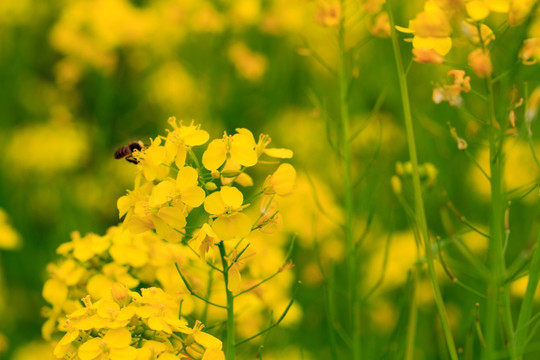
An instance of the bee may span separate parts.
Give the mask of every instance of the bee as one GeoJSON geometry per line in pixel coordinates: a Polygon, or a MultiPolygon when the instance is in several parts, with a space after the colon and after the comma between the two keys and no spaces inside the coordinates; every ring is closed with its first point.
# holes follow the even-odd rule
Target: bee
{"type": "Polygon", "coordinates": [[[124,158],[129,162],[134,164],[138,164],[139,161],[133,156],[133,152],[137,151],[141,151],[144,147],[144,146],[143,142],[139,141],[133,141],[128,144],[121,147],[116,150],[114,154],[114,158],[116,159],[120,159],[124,158]]]}

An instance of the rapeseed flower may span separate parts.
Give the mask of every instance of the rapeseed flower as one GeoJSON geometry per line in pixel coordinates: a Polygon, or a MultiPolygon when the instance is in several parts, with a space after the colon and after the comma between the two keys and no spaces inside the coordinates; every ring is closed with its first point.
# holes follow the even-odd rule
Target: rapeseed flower
{"type": "Polygon", "coordinates": [[[204,210],[209,213],[214,220],[212,224],[212,228],[218,237],[223,240],[229,240],[235,238],[242,238],[246,236],[251,232],[252,222],[248,216],[241,212],[247,205],[243,205],[243,194],[237,188],[225,186],[219,190],[209,195],[204,202],[204,210]]]}
{"type": "Polygon", "coordinates": [[[0,208],[0,249],[15,249],[21,245],[21,239],[19,234],[13,228],[8,221],[8,217],[5,211],[0,208]]]}
{"type": "Polygon", "coordinates": [[[493,68],[489,51],[480,48],[471,52],[468,57],[468,62],[471,67],[476,75],[480,78],[485,78],[491,76],[492,72],[493,72],[493,68]]]}
{"type": "Polygon", "coordinates": [[[211,171],[216,170],[220,167],[227,161],[247,167],[254,166],[257,162],[257,155],[255,151],[256,144],[252,133],[246,129],[237,129],[237,134],[231,135],[224,134],[223,138],[212,140],[209,144],[207,150],[204,152],[202,160],[204,167],[211,171]]]}
{"type": "Polygon", "coordinates": [[[131,332],[125,328],[119,328],[117,329],[109,329],[102,338],[92,338],[81,344],[77,352],[78,357],[82,360],[91,360],[98,359],[103,360],[107,359],[116,360],[135,360],[138,351],[132,346],[130,346],[132,339],[131,332]]]}
{"type": "Polygon", "coordinates": [[[416,15],[415,19],[410,20],[408,28],[398,27],[399,30],[405,33],[415,34],[412,40],[413,48],[427,50],[433,50],[439,55],[444,56],[449,52],[452,46],[452,41],[450,36],[452,29],[447,15],[442,8],[439,7],[435,1],[427,1],[424,6],[424,11],[416,15]]]}
{"type": "Polygon", "coordinates": [[[465,71],[461,70],[452,70],[448,72],[448,76],[453,78],[453,83],[437,87],[433,91],[432,100],[433,98],[434,103],[438,104],[446,100],[450,105],[455,106],[461,106],[463,101],[461,95],[462,92],[468,93],[471,88],[470,81],[470,77],[465,75],[465,71]]]}

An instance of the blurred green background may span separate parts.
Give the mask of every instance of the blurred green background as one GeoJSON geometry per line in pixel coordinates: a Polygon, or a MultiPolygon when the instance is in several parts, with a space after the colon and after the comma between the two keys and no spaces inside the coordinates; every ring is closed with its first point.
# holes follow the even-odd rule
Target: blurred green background
{"type": "MultiPolygon", "coordinates": [[[[54,261],[56,246],[67,241],[72,231],[101,233],[118,222],[116,201],[132,184],[135,168],[126,162],[113,160],[114,150],[127,142],[163,134],[168,116],[199,123],[215,137],[240,127],[270,134],[273,145],[291,148],[295,153],[294,165],[299,169],[299,202],[313,196],[313,185],[324,209],[340,219],[342,196],[340,157],[331,151],[339,136],[338,80],[320,62],[336,70],[338,49],[336,30],[317,21],[322,2],[299,0],[239,0],[234,2],[201,0],[4,0],[0,2],[0,139],[3,149],[0,159],[0,206],[6,213],[10,224],[20,235],[20,247],[0,250],[0,358],[38,359],[42,308],[46,304],[40,295],[47,263],[54,261]]],[[[389,185],[397,161],[408,161],[394,59],[389,39],[376,33],[373,25],[381,10],[381,2],[351,2],[347,41],[352,75],[350,100],[354,131],[359,134],[353,144],[354,177],[363,179],[355,190],[357,236],[369,227],[361,251],[361,282],[368,290],[380,276],[386,240],[392,233],[389,263],[382,287],[363,304],[365,351],[375,358],[398,358],[406,331],[407,273],[415,261],[414,242],[407,219],[389,185]],[[375,10],[366,14],[362,12],[363,3],[374,4],[375,10]]],[[[445,194],[469,220],[484,230],[487,226],[488,193],[470,159],[459,152],[447,126],[448,121],[468,140],[470,153],[486,164],[485,141],[479,125],[466,113],[447,104],[435,105],[431,100],[432,85],[443,82],[450,67],[412,63],[409,79],[421,163],[430,162],[439,170],[436,184],[426,190],[428,220],[433,234],[446,238],[449,223],[463,231],[463,226],[447,212],[445,194]]],[[[339,279],[344,248],[340,226],[308,229],[313,213],[322,213],[316,204],[299,212],[287,229],[299,233],[299,244],[294,253],[297,277],[305,283],[297,298],[303,314],[295,324],[273,331],[271,347],[280,354],[276,358],[329,358],[328,329],[325,312],[325,282],[313,259],[336,262],[339,279]]],[[[519,256],[538,229],[538,197],[534,194],[511,208],[512,234],[507,256],[510,262],[519,256]]],[[[467,339],[474,320],[474,305],[480,298],[452,284],[441,271],[444,294],[458,339],[467,339]]],[[[507,183],[510,189],[539,180],[528,146],[519,141],[526,129],[518,126],[519,133],[508,149],[507,183]]],[[[419,359],[436,359],[442,343],[429,288],[426,284],[418,328],[419,359]]],[[[524,29],[510,29],[494,52],[495,66],[500,72],[514,65],[508,54],[519,50],[524,29]]],[[[482,282],[470,272],[464,260],[450,248],[448,260],[457,276],[472,287],[482,288],[482,282]]],[[[538,67],[516,67],[512,81],[534,89],[539,80],[538,67]]],[[[423,1],[398,3],[397,22],[404,26],[422,7],[423,1]]],[[[479,236],[469,233],[462,237],[481,259],[486,249],[479,236]]],[[[482,105],[466,96],[464,101],[477,116],[482,116],[482,105]]],[[[458,63],[467,50],[458,44],[452,55],[458,63]]],[[[402,48],[409,63],[410,44],[402,42],[402,48]]],[[[537,143],[540,130],[537,122],[533,126],[537,143]]],[[[338,314],[346,323],[349,314],[338,314]]]]}

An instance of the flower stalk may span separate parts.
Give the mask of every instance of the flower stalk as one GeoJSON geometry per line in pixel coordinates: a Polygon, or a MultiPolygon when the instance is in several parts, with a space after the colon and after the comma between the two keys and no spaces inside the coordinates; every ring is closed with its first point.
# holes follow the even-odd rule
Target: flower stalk
{"type": "Polygon", "coordinates": [[[357,360],[361,358],[360,329],[360,316],[359,301],[357,291],[357,249],[353,235],[353,223],[354,207],[353,188],[351,170],[351,153],[350,144],[351,140],[350,131],[349,96],[349,79],[346,58],[345,38],[346,34],[345,23],[346,4],[345,0],[340,0],[341,14],[338,33],[339,51],[339,70],[340,104],[342,144],[342,152],[344,168],[343,178],[344,192],[345,190],[344,198],[346,215],[345,222],[345,236],[347,252],[348,253],[347,262],[349,301],[349,312],[351,315],[351,327],[352,359],[357,360]]]}
{"type": "Polygon", "coordinates": [[[458,360],[458,357],[455,345],[438,282],[436,276],[432,251],[428,231],[420,180],[417,151],[415,141],[411,110],[405,71],[401,53],[399,46],[396,28],[391,5],[391,1],[387,1],[387,8],[391,32],[392,44],[395,58],[404,114],[406,133],[410,159],[412,167],[412,174],[416,225],[418,226],[425,248],[425,253],[429,276],[433,289],[436,306],[438,311],[446,341],[451,360],[458,360]]]}
{"type": "Polygon", "coordinates": [[[228,265],[226,257],[227,256],[226,252],[225,247],[222,240],[219,244],[220,255],[222,263],[223,272],[225,289],[226,292],[227,304],[226,308],[227,312],[227,330],[226,337],[225,356],[227,360],[234,360],[235,356],[235,334],[234,311],[234,297],[232,293],[228,287],[229,283],[228,270],[228,265]]]}

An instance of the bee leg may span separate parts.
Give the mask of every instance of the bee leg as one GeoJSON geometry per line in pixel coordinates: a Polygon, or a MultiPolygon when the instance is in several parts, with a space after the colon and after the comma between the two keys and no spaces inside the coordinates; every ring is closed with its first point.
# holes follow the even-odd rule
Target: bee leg
{"type": "Polygon", "coordinates": [[[136,159],[131,155],[130,155],[125,158],[128,162],[135,164],[137,164],[140,162],[136,159]]]}

